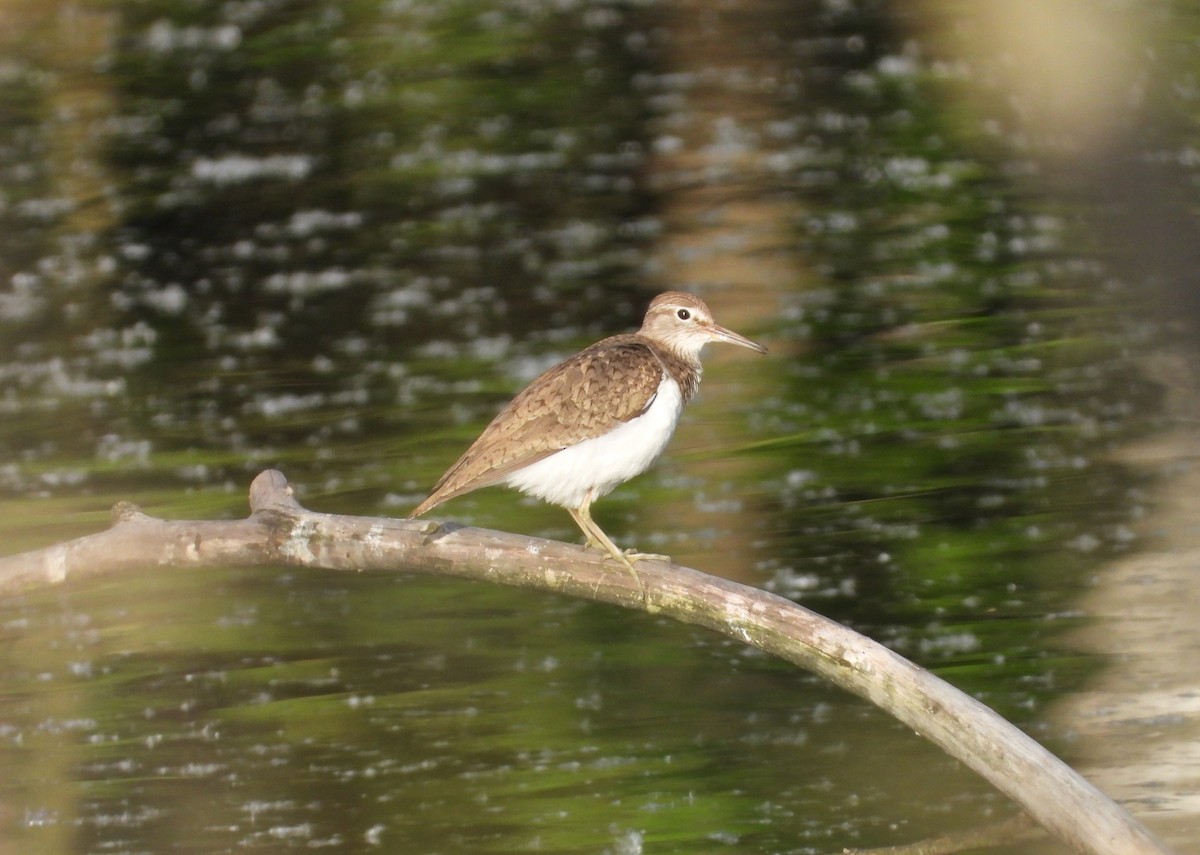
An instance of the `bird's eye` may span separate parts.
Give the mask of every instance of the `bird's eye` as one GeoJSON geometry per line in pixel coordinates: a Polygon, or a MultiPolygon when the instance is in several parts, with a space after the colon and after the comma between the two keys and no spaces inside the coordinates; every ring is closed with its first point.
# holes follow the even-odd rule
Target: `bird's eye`
{"type": "Polygon", "coordinates": [[[681,320],[686,321],[690,319],[691,313],[686,309],[680,308],[677,312],[677,317],[681,320]]]}

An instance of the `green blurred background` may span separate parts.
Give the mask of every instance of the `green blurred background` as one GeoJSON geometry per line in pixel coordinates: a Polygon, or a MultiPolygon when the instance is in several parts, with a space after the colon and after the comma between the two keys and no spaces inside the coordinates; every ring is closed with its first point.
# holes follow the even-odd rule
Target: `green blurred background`
{"type": "MultiPolygon", "coordinates": [[[[1188,357],[1194,334],[1200,16],[1190,3],[792,0],[578,2],[406,0],[2,0],[0,21],[0,554],[19,552],[104,528],[112,502],[131,499],[156,516],[210,519],[245,515],[247,484],[261,468],[281,467],[313,510],[397,516],[408,512],[510,395],[552,363],[597,337],[634,328],[653,293],[672,287],[701,293],[722,323],[770,345],[768,359],[712,348],[705,383],[661,464],[597,505],[597,518],[615,540],[788,596],[875,637],[985,701],[1069,759],[1080,747],[1050,705],[1085,687],[1106,662],[1064,642],[1087,617],[1080,601],[1106,563],[1139,549],[1139,526],[1155,513],[1153,470],[1121,462],[1119,451],[1170,421],[1154,359],[1188,357]]],[[[1013,808],[968,772],[860,701],[724,640],[636,613],[455,581],[272,570],[147,571],[0,603],[0,853],[260,851],[817,853],[896,844],[1005,817],[1013,808]]],[[[459,522],[570,540],[579,536],[565,512],[489,489],[437,509],[459,522]]]]}

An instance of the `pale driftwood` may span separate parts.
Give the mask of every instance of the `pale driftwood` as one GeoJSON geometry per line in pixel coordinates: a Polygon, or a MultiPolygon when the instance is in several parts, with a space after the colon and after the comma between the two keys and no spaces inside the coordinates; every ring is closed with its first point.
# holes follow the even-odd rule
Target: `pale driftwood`
{"type": "Polygon", "coordinates": [[[565,544],[480,529],[444,526],[432,522],[322,514],[302,508],[281,472],[262,472],[250,486],[251,517],[238,521],[167,521],[148,517],[127,503],[114,507],[114,524],[109,530],[41,550],[0,559],[0,592],[13,593],[115,571],[170,567],[285,565],[347,571],[396,571],[460,577],[542,590],[639,609],[712,629],[804,667],[880,707],[980,774],[1019,804],[1042,827],[1076,851],[1096,855],[1169,855],[1170,850],[1132,817],[1032,739],[985,706],[876,642],[776,595],[664,562],[640,562],[638,566],[645,590],[644,601],[632,577],[598,554],[565,544]]]}
{"type": "Polygon", "coordinates": [[[1019,814],[1009,819],[983,827],[962,832],[949,834],[908,844],[867,849],[847,848],[842,850],[842,855],[954,855],[958,853],[992,848],[1034,838],[1038,830],[1027,815],[1019,814]]]}

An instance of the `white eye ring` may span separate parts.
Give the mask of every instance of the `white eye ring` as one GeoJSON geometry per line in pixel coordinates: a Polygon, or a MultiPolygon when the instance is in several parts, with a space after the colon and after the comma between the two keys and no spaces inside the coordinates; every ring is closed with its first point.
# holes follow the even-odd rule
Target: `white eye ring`
{"type": "Polygon", "coordinates": [[[691,314],[688,309],[681,308],[677,310],[677,317],[681,320],[685,321],[690,320],[691,314]]]}

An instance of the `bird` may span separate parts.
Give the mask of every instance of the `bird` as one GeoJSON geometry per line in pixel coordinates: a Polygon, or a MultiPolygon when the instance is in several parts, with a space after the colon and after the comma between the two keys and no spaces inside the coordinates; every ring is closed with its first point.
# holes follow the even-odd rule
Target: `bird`
{"type": "Polygon", "coordinates": [[[408,516],[418,518],[446,501],[489,485],[502,484],[567,510],[586,537],[586,548],[600,548],[631,572],[640,590],[645,591],[633,561],[664,557],[620,550],[591,516],[591,503],[649,468],[667,446],[685,405],[695,396],[701,379],[700,351],[708,343],[729,343],[765,354],[766,347],[717,324],[708,306],[697,296],[683,291],[666,291],[651,300],[639,331],[605,338],[572,355],[541,374],[512,399],[438,481],[429,495],[408,516]]]}

